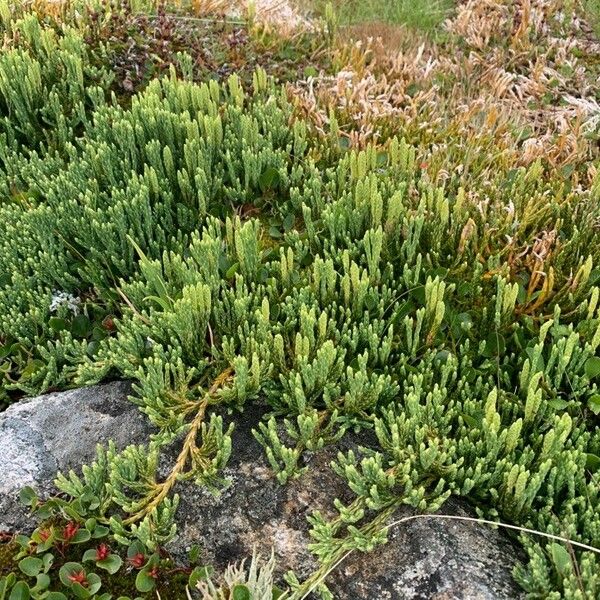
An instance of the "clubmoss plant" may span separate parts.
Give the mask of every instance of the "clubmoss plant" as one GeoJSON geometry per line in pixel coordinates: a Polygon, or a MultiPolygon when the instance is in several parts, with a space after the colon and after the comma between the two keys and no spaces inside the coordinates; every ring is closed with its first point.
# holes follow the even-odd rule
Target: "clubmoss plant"
{"type": "MultiPolygon", "coordinates": [[[[368,551],[386,540],[386,525],[403,503],[425,512],[438,510],[449,496],[465,497],[485,516],[599,547],[600,277],[600,181],[596,170],[576,183],[539,159],[498,172],[486,181],[432,178],[422,147],[395,135],[347,149],[334,110],[325,130],[301,116],[285,91],[258,69],[248,89],[235,74],[223,82],[194,83],[174,66],[123,104],[87,80],[51,77],[49,87],[38,87],[45,75],[2,92],[6,158],[0,165],[0,330],[5,393],[34,393],[118,377],[133,380],[132,399],[158,430],[146,443],[125,448],[99,447],[96,460],[78,472],[59,474],[55,482],[62,495],[43,503],[27,492],[38,519],[64,518],[57,541],[87,543],[98,529],[106,546],[61,565],[61,584],[82,597],[95,593],[106,547],[115,555],[129,547],[145,594],[161,570],[161,548],[174,536],[178,498],[173,492],[176,481],[191,480],[215,493],[222,489],[236,425],[249,403],[261,403],[267,414],[254,432],[281,484],[305,471],[304,456],[364,429],[373,433],[372,444],[339,455],[332,468],[348,485],[354,498],[345,504],[332,497],[337,516],[311,515],[311,548],[325,571],[350,550],[368,551]],[[83,110],[51,105],[57,119],[45,119],[49,105],[31,92],[66,85],[83,110]],[[158,469],[161,457],[175,445],[177,458],[166,475],[158,469]]],[[[596,555],[580,547],[569,553],[555,541],[520,537],[529,560],[515,575],[533,598],[582,598],[600,593],[596,555]]],[[[54,73],[32,50],[13,50],[25,73],[54,73]]],[[[23,540],[24,558],[44,559],[49,538],[38,528],[34,538],[23,540]]],[[[290,574],[287,579],[292,594],[307,589],[290,574]]],[[[26,15],[9,24],[11,31],[34,22],[26,15]]],[[[20,575],[10,583],[18,591],[31,584],[20,575]]],[[[64,59],[60,44],[49,52],[64,59]]]]}

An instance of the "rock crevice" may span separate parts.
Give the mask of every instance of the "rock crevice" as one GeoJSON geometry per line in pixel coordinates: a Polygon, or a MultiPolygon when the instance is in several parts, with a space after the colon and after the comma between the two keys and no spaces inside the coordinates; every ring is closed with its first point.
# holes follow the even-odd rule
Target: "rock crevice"
{"type": "MultiPolygon", "coordinates": [[[[280,486],[268,466],[261,448],[252,435],[252,426],[260,417],[259,409],[248,407],[235,430],[232,457],[223,474],[230,480],[230,486],[217,497],[190,483],[179,483],[176,490],[181,496],[177,535],[168,548],[175,559],[183,560],[192,545],[200,545],[205,563],[219,569],[250,556],[255,547],[265,557],[274,549],[279,575],[292,568],[300,578],[306,577],[318,566],[307,548],[310,541],[306,516],[316,509],[330,515],[333,499],[351,500],[352,496],[344,482],[334,474],[329,465],[337,449],[328,449],[308,456],[308,472],[285,486],[280,486]]],[[[510,573],[518,561],[519,552],[504,533],[476,523],[435,519],[418,519],[403,523],[390,531],[388,543],[367,554],[353,552],[330,577],[328,585],[339,600],[375,600],[427,599],[436,600],[508,600],[522,596],[510,573]]],[[[146,419],[127,398],[131,388],[127,382],[115,382],[102,385],[43,396],[19,403],[0,415],[0,530],[25,531],[33,525],[18,501],[18,493],[23,486],[30,485],[43,493],[49,493],[57,470],[77,469],[94,459],[96,444],[114,440],[118,448],[146,442],[153,431],[146,419]]],[[[443,513],[472,516],[473,512],[463,501],[453,499],[444,504],[443,513]]],[[[394,520],[412,514],[412,509],[406,507],[394,515],[394,520]]]]}

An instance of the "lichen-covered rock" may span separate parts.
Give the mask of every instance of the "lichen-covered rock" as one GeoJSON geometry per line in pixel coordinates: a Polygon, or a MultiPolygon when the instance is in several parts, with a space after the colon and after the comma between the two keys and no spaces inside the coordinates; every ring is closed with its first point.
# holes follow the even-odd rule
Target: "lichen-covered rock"
{"type": "MultiPolygon", "coordinates": [[[[427,518],[404,522],[391,529],[388,543],[369,554],[355,555],[344,563],[332,577],[329,584],[331,589],[336,591],[339,599],[376,598],[382,600],[398,600],[406,598],[436,600],[480,600],[515,599],[524,596],[513,580],[510,570],[517,564],[519,552],[500,532],[479,524],[460,521],[431,519],[427,518]]],[[[474,516],[462,502],[449,500],[440,513],[461,516],[474,516]]],[[[415,513],[407,508],[394,515],[394,521],[415,513]]]]}
{"type": "MultiPolygon", "coordinates": [[[[217,498],[191,484],[180,484],[179,532],[170,549],[175,556],[181,556],[195,544],[202,546],[204,561],[219,570],[252,554],[253,547],[266,557],[274,547],[280,574],[292,568],[300,579],[309,576],[318,565],[306,547],[311,542],[306,518],[314,509],[332,515],[332,499],[351,500],[352,496],[345,483],[328,468],[337,451],[326,450],[309,457],[308,470],[302,477],[282,486],[276,481],[251,430],[260,416],[248,409],[235,431],[232,458],[225,472],[232,484],[217,498]]],[[[339,600],[489,600],[516,599],[522,595],[511,574],[520,553],[503,532],[472,522],[435,519],[419,519],[406,522],[390,530],[388,543],[367,554],[357,552],[350,555],[327,580],[329,588],[339,600]]],[[[452,499],[443,506],[442,514],[471,516],[475,514],[466,503],[452,499]]],[[[394,514],[393,521],[416,513],[407,506],[394,514]]]]}
{"type": "MultiPolygon", "coordinates": [[[[179,483],[177,491],[181,496],[177,536],[168,547],[174,558],[182,560],[193,545],[201,546],[204,561],[219,570],[252,554],[255,547],[265,556],[274,548],[279,575],[292,568],[301,579],[307,577],[317,566],[307,547],[310,542],[306,517],[315,509],[330,515],[333,497],[348,502],[352,497],[346,485],[328,467],[336,452],[332,449],[308,456],[308,471],[301,477],[282,487],[276,480],[251,432],[260,417],[258,409],[249,407],[237,423],[231,460],[225,472],[231,484],[217,497],[190,483],[179,483]]],[[[466,600],[497,600],[518,598],[521,594],[511,578],[511,571],[518,560],[519,552],[502,532],[474,523],[433,519],[420,519],[403,523],[390,530],[389,543],[368,554],[352,553],[330,577],[327,584],[339,600],[393,600],[397,599],[466,600]]],[[[22,486],[31,485],[42,492],[51,490],[56,470],[75,469],[94,458],[96,444],[114,439],[118,447],[147,440],[151,431],[145,419],[127,398],[129,384],[117,382],[63,393],[51,394],[19,403],[0,415],[0,529],[19,530],[29,527],[25,510],[18,505],[17,496],[22,486]]],[[[444,514],[473,515],[464,502],[450,500],[443,508],[444,514]]],[[[395,515],[394,520],[413,513],[408,507],[395,515]]]]}
{"type": "Polygon", "coordinates": [[[120,449],[133,443],[146,442],[151,432],[147,420],[127,398],[130,391],[130,384],[123,382],[114,382],[96,386],[58,393],[51,393],[35,398],[21,401],[0,414],[0,530],[21,530],[30,527],[28,512],[18,501],[19,490],[28,485],[42,493],[53,491],[53,481],[58,470],[78,469],[95,458],[97,443],[103,444],[112,438],[120,449]]]}

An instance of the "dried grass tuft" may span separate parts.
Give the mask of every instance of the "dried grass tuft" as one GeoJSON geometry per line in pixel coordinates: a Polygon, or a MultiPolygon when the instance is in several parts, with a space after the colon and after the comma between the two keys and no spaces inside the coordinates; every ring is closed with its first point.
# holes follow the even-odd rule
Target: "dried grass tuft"
{"type": "Polygon", "coordinates": [[[336,53],[337,75],[306,80],[290,86],[290,97],[296,101],[300,112],[311,119],[319,131],[328,132],[331,114],[335,114],[341,133],[357,146],[383,141],[392,134],[403,134],[432,153],[431,176],[442,180],[452,176],[458,167],[466,173],[473,166],[472,153],[479,153],[480,176],[500,158],[503,163],[515,166],[531,164],[542,157],[552,166],[579,165],[598,157],[597,134],[600,122],[600,107],[596,99],[598,92],[598,56],[600,46],[591,33],[591,28],[575,13],[565,14],[565,3],[554,0],[468,0],[458,5],[455,15],[443,24],[448,35],[436,44],[400,27],[372,24],[348,29],[355,42],[341,44],[336,53]],[[457,161],[457,144],[463,147],[465,161],[457,161]],[[442,152],[446,153],[448,160],[439,159],[442,152]]]}

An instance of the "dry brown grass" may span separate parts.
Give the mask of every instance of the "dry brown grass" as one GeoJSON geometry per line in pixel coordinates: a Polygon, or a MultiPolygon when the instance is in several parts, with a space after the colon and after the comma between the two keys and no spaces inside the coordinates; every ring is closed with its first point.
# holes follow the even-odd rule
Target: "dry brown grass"
{"type": "MultiPolygon", "coordinates": [[[[279,33],[288,34],[293,34],[301,30],[310,29],[311,23],[298,9],[295,4],[288,0],[215,0],[224,5],[220,10],[226,14],[246,16],[260,25],[273,28],[279,33]]],[[[201,5],[215,1],[213,0],[194,0],[201,5]]],[[[211,12],[215,13],[214,8],[211,12]]]]}
{"type": "MultiPolygon", "coordinates": [[[[343,41],[337,50],[338,74],[292,85],[289,89],[301,112],[312,119],[318,129],[328,132],[331,114],[335,114],[343,134],[358,146],[383,140],[393,133],[403,134],[432,153],[432,175],[437,178],[449,178],[453,171],[470,168],[474,160],[473,153],[482,152],[480,176],[500,160],[507,165],[528,165],[542,157],[552,167],[581,166],[598,157],[597,143],[587,136],[597,126],[600,107],[595,98],[598,88],[598,57],[600,45],[592,36],[590,27],[574,13],[567,13],[564,2],[557,0],[469,0],[459,5],[454,16],[444,24],[448,35],[436,44],[404,29],[378,24],[369,24],[349,30],[355,41],[351,44],[343,41]],[[449,160],[440,160],[440,154],[445,152],[449,160]],[[465,159],[459,161],[461,145],[465,159]]],[[[589,168],[589,178],[596,170],[589,168]]]]}
{"type": "MultiPolygon", "coordinates": [[[[140,0],[139,3],[133,0],[131,5],[135,8],[139,4],[145,8],[154,6],[155,10],[162,5],[182,8],[196,17],[206,17],[221,15],[245,18],[250,17],[258,24],[276,29],[278,33],[295,33],[299,30],[310,29],[312,25],[311,21],[289,0],[140,0]]],[[[71,0],[24,0],[20,5],[34,8],[38,14],[64,18],[66,13],[74,4],[71,0]]]]}

